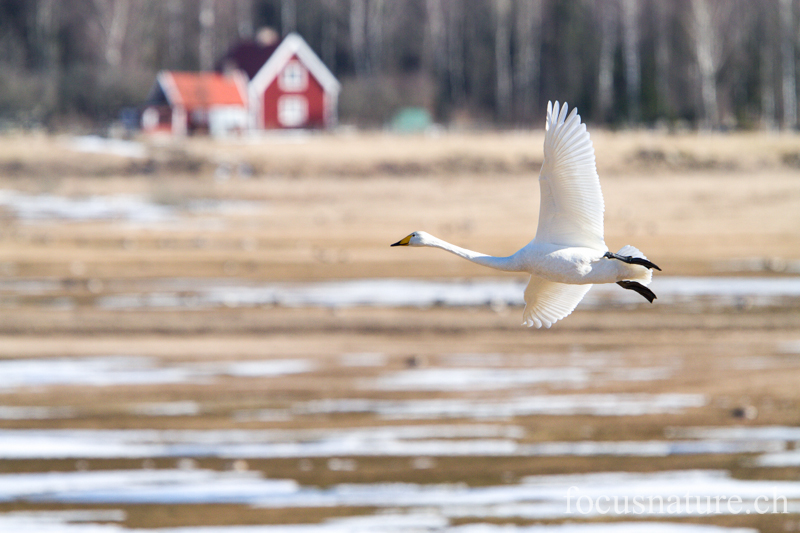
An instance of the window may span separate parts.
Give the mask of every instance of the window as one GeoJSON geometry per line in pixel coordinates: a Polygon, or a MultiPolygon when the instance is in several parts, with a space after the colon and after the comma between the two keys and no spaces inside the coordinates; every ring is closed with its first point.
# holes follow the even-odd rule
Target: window
{"type": "Polygon", "coordinates": [[[286,127],[297,127],[305,124],[308,116],[308,104],[306,98],[301,96],[292,95],[290,96],[282,96],[278,101],[278,120],[280,124],[286,127]]]}
{"type": "Polygon", "coordinates": [[[153,130],[158,127],[160,122],[160,118],[159,113],[157,109],[153,107],[149,107],[142,113],[142,125],[143,129],[148,130],[153,130]]]}
{"type": "Polygon", "coordinates": [[[299,61],[290,61],[284,68],[279,77],[279,86],[281,90],[289,92],[296,92],[303,91],[306,89],[308,82],[308,73],[304,66],[299,61]]]}

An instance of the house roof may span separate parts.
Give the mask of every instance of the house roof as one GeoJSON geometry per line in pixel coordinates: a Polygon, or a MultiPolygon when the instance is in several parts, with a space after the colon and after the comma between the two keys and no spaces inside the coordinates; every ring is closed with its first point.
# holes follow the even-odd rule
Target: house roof
{"type": "Polygon", "coordinates": [[[280,43],[266,62],[251,79],[249,86],[251,96],[261,95],[275,79],[289,61],[296,56],[323,87],[326,93],[338,95],[341,85],[335,77],[301,36],[296,33],[290,33],[280,43]]]}
{"type": "Polygon", "coordinates": [[[242,41],[229,50],[220,60],[216,66],[216,71],[223,72],[232,66],[245,72],[249,81],[255,76],[261,68],[269,59],[278,47],[278,44],[264,45],[256,41],[242,41]]]}
{"type": "Polygon", "coordinates": [[[193,72],[163,71],[158,74],[158,82],[168,101],[172,105],[180,105],[188,109],[195,108],[206,108],[210,106],[229,105],[245,106],[244,88],[235,77],[227,76],[214,72],[193,72]]]}

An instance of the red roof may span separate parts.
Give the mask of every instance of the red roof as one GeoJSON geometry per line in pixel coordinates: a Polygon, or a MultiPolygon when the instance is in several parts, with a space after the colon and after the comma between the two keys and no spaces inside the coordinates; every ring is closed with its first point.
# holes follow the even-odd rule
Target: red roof
{"type": "Polygon", "coordinates": [[[229,50],[225,56],[217,63],[216,70],[222,72],[231,67],[241,69],[247,74],[248,78],[252,80],[278,47],[278,43],[270,45],[265,45],[261,44],[256,41],[242,41],[229,50]]]}
{"type": "Polygon", "coordinates": [[[214,72],[183,72],[165,71],[162,87],[172,105],[179,104],[188,109],[195,108],[205,108],[218,105],[234,105],[245,106],[245,101],[239,86],[233,78],[214,72]]]}

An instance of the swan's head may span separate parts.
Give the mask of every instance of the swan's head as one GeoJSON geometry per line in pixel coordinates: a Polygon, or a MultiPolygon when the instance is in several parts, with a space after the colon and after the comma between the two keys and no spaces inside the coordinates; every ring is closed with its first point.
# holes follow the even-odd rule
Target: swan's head
{"type": "Polygon", "coordinates": [[[421,231],[417,231],[409,235],[397,242],[390,246],[429,246],[433,239],[431,235],[421,231]]]}

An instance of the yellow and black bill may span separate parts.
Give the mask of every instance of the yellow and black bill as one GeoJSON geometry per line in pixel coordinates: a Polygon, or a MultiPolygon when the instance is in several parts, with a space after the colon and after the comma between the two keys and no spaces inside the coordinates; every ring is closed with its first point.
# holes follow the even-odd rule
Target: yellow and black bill
{"type": "Polygon", "coordinates": [[[394,243],[389,246],[408,246],[412,235],[408,235],[408,236],[395,243],[394,243]]]}

